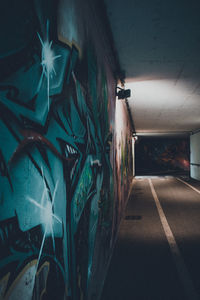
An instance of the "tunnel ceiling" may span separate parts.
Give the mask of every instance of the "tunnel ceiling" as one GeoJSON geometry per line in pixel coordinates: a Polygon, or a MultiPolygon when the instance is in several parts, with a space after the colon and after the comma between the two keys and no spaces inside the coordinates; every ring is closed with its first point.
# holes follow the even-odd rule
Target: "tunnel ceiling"
{"type": "Polygon", "coordinates": [[[129,99],[129,103],[135,126],[137,133],[153,133],[172,132],[177,133],[194,131],[200,128],[200,17],[199,13],[200,9],[200,4],[199,0],[193,0],[189,1],[171,0],[166,1],[160,0],[125,0],[121,1],[117,0],[105,0],[108,16],[110,22],[116,49],[118,53],[121,67],[126,72],[126,88],[131,88],[132,95],[129,99]]]}

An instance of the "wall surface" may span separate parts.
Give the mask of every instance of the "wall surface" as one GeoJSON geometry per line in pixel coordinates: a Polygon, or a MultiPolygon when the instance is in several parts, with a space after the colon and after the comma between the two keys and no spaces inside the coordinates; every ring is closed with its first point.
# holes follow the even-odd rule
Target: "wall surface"
{"type": "Polygon", "coordinates": [[[132,138],[132,173],[134,177],[135,175],[135,149],[136,139],[134,138],[132,138]]]}
{"type": "Polygon", "coordinates": [[[64,0],[56,1],[51,0],[19,1],[6,0],[1,2],[0,33],[1,40],[0,53],[0,247],[0,299],[21,300],[71,299],[75,300],[98,299],[102,286],[108,261],[115,241],[118,227],[126,202],[132,173],[131,148],[131,133],[126,108],[123,101],[115,102],[115,92],[116,80],[113,75],[115,66],[108,38],[101,21],[95,1],[64,0]]]}
{"type": "Polygon", "coordinates": [[[200,180],[200,133],[197,133],[190,136],[190,176],[195,179],[198,180],[200,180]]]}
{"type": "Polygon", "coordinates": [[[178,137],[174,138],[140,137],[136,143],[136,175],[153,174],[163,174],[172,172],[181,173],[185,173],[189,172],[190,165],[189,160],[190,153],[189,138],[182,138],[178,137]]]}

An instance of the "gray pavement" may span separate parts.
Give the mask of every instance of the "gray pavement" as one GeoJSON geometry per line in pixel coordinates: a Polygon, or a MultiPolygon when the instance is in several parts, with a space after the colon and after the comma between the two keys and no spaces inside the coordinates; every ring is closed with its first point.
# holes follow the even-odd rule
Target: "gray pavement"
{"type": "Polygon", "coordinates": [[[176,178],[169,176],[139,177],[135,179],[132,190],[125,213],[125,217],[121,223],[118,239],[113,254],[108,271],[101,300],[193,300],[200,299],[200,192],[200,183],[186,178],[182,178],[184,181],[197,189],[197,191],[176,178]],[[156,205],[155,197],[158,201],[156,205]]]}

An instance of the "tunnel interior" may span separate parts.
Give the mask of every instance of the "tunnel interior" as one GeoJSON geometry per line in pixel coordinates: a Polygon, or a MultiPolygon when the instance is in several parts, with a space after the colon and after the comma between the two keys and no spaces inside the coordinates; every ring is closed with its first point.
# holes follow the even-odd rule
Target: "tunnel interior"
{"type": "MultiPolygon", "coordinates": [[[[102,300],[160,300],[185,299],[179,286],[174,288],[179,279],[171,258],[181,260],[173,239],[166,235],[162,220],[164,212],[175,237],[189,266],[200,295],[199,269],[200,235],[199,201],[200,187],[200,158],[199,152],[200,138],[200,62],[199,58],[200,42],[199,0],[188,1],[134,0],[115,1],[111,0],[19,0],[2,0],[0,8],[0,114],[0,300],[100,300],[104,286],[108,285],[112,294],[107,297],[103,294],[102,300]],[[111,276],[105,283],[112,257],[116,258],[111,276]],[[169,285],[173,288],[168,294],[163,294],[169,285]],[[148,175],[143,178],[134,178],[134,175],[148,175]],[[184,182],[182,175],[192,176],[184,182]],[[196,257],[199,264],[191,260],[196,257]]],[[[187,300],[198,298],[188,296],[187,300]]]]}
{"type": "Polygon", "coordinates": [[[188,137],[140,137],[137,141],[135,145],[135,174],[138,175],[185,175],[189,176],[190,164],[190,141],[188,137]]]}

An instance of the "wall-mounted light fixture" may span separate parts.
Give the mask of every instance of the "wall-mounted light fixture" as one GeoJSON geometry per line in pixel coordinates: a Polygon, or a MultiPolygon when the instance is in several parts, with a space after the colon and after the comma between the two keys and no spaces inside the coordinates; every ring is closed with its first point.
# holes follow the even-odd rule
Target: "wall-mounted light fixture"
{"type": "Polygon", "coordinates": [[[132,136],[135,143],[138,139],[138,137],[135,132],[132,134],[132,136]]]}
{"type": "Polygon", "coordinates": [[[125,99],[130,97],[131,95],[131,90],[129,89],[125,90],[127,89],[123,89],[119,87],[116,87],[116,92],[116,96],[118,96],[118,99],[125,99]],[[119,90],[118,92],[117,90],[118,88],[119,90]]]}

